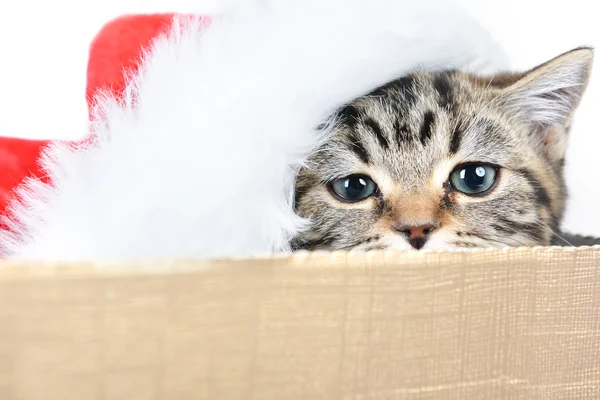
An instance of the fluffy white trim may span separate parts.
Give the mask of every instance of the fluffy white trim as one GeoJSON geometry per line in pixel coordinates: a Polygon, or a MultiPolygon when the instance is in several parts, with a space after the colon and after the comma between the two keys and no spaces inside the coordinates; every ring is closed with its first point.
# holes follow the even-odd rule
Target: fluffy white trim
{"type": "Polygon", "coordinates": [[[100,98],[94,125],[95,144],[85,151],[58,144],[49,149],[43,161],[54,186],[31,180],[19,190],[20,201],[13,204],[12,233],[4,232],[0,238],[5,256],[30,259],[61,260],[154,257],[218,257],[286,250],[288,240],[303,223],[292,212],[292,193],[295,172],[319,139],[315,128],[344,103],[414,69],[452,67],[490,71],[506,66],[504,55],[482,28],[447,0],[245,0],[218,17],[208,29],[200,30],[197,21],[176,22],[171,34],[156,41],[138,76],[133,77],[123,104],[110,97],[100,98]]]}

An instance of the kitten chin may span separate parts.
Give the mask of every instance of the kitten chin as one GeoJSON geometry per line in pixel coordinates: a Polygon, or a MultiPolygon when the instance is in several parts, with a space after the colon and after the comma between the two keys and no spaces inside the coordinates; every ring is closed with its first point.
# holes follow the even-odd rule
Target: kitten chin
{"type": "Polygon", "coordinates": [[[297,214],[311,221],[309,227],[292,241],[294,249],[356,250],[463,249],[493,247],[549,245],[557,239],[567,196],[563,168],[569,127],[588,82],[594,54],[590,48],[578,48],[524,73],[507,73],[485,78],[451,70],[417,72],[388,83],[351,102],[337,112],[331,129],[322,145],[311,154],[305,167],[297,175],[295,201],[297,214]]]}

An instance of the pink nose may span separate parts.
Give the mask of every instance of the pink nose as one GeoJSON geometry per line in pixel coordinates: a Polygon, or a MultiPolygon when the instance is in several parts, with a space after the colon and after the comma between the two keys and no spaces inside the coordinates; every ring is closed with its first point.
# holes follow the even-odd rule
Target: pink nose
{"type": "Polygon", "coordinates": [[[410,245],[414,248],[418,250],[424,247],[428,239],[430,234],[438,227],[432,224],[425,224],[416,226],[397,224],[392,227],[398,232],[404,234],[407,238],[410,245]]]}

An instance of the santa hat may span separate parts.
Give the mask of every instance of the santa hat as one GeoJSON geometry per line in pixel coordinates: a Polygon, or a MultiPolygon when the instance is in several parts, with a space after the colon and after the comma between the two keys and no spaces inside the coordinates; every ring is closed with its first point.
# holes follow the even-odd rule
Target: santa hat
{"type": "MultiPolygon", "coordinates": [[[[98,33],[90,45],[87,73],[86,90],[85,94],[90,114],[93,108],[94,98],[99,91],[110,91],[115,98],[120,98],[125,90],[127,73],[135,73],[138,68],[143,52],[151,46],[152,40],[161,35],[168,33],[171,27],[174,14],[170,13],[163,14],[129,15],[120,17],[108,22],[98,33]]],[[[29,140],[8,136],[8,132],[0,132],[6,135],[0,137],[0,215],[6,214],[6,209],[12,198],[16,187],[27,179],[41,179],[47,182],[47,177],[41,169],[40,159],[43,149],[53,142],[46,140],[29,140]]]]}
{"type": "Polygon", "coordinates": [[[386,82],[418,68],[456,68],[487,72],[506,67],[504,54],[480,26],[449,0],[425,0],[418,3],[407,0],[247,0],[211,20],[167,15],[126,17],[109,24],[93,43],[88,79],[93,132],[85,144],[51,143],[41,158],[42,169],[32,173],[48,179],[29,179],[17,189],[0,240],[3,254],[8,257],[53,260],[71,260],[134,257],[217,257],[287,250],[287,242],[304,224],[293,212],[292,196],[295,173],[322,137],[315,129],[345,103],[386,82]]]}

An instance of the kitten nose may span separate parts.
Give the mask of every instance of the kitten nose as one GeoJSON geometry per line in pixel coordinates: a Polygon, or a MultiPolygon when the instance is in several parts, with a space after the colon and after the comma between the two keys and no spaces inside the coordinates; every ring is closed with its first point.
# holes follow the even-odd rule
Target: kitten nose
{"type": "Polygon", "coordinates": [[[418,250],[424,247],[428,239],[430,234],[438,227],[432,224],[426,224],[415,226],[408,225],[396,224],[393,228],[400,233],[404,234],[408,239],[409,244],[414,248],[418,250]]]}

